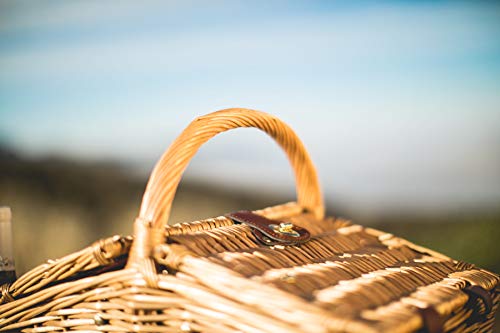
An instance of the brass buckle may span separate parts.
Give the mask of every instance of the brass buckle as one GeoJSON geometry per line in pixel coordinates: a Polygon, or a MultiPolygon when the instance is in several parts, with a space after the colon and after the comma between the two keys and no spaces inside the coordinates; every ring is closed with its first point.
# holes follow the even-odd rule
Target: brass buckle
{"type": "Polygon", "coordinates": [[[269,227],[275,231],[275,232],[289,236],[296,237],[300,237],[300,234],[292,228],[294,227],[293,223],[287,222],[283,222],[278,225],[276,224],[270,224],[269,227]]]}

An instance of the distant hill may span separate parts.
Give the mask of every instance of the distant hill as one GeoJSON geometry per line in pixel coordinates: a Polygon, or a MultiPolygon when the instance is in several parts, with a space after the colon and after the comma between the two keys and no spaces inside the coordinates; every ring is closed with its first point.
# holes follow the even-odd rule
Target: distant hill
{"type": "MultiPolygon", "coordinates": [[[[85,163],[54,157],[39,159],[31,159],[23,157],[4,147],[0,147],[0,205],[8,205],[13,209],[17,267],[22,271],[48,258],[57,257],[85,246],[97,239],[118,233],[123,234],[131,234],[133,222],[138,213],[142,196],[147,180],[128,171],[124,166],[111,162],[85,163]]],[[[262,194],[253,197],[242,191],[237,193],[223,190],[223,188],[183,181],[176,196],[171,221],[178,222],[219,215],[229,211],[244,209],[256,209],[283,202],[287,198],[273,198],[262,194]]]]}
{"type": "MultiPolygon", "coordinates": [[[[0,205],[9,205],[13,210],[17,268],[20,273],[50,258],[56,258],[84,247],[97,239],[116,234],[131,234],[133,221],[137,215],[147,179],[139,177],[122,165],[108,161],[89,163],[53,157],[32,160],[0,146],[0,205]]],[[[500,238],[500,210],[487,210],[433,215],[392,213],[384,216],[357,216],[355,222],[370,225],[406,237],[413,241],[445,253],[455,258],[473,262],[495,271],[500,271],[500,252],[497,243],[500,238]]],[[[222,184],[195,183],[188,179],[182,182],[174,202],[171,221],[180,222],[214,216],[230,211],[261,208],[293,200],[293,193],[288,197],[277,197],[264,193],[249,193],[244,190],[239,191],[229,190],[222,184]]],[[[342,214],[340,207],[336,207],[334,212],[342,214]]]]}

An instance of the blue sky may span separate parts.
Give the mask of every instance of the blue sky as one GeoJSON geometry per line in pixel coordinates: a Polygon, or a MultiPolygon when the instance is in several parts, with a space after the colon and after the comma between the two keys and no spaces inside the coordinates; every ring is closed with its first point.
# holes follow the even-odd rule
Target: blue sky
{"type": "MultiPolygon", "coordinates": [[[[317,164],[327,199],[347,206],[380,207],[390,206],[438,208],[500,203],[500,4],[493,2],[352,2],[270,1],[160,2],[44,1],[3,1],[0,9],[0,141],[28,155],[56,154],[81,159],[116,159],[144,171],[150,169],[159,155],[190,120],[203,113],[234,106],[254,108],[276,114],[289,123],[304,140],[317,164]]],[[[291,175],[285,160],[265,137],[243,131],[218,138],[204,148],[189,170],[189,177],[285,192],[292,190],[291,175]]]]}

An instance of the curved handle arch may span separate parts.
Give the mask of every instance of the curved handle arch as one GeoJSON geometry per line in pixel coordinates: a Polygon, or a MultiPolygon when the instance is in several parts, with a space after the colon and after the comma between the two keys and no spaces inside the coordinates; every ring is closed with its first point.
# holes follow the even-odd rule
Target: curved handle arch
{"type": "Polygon", "coordinates": [[[167,224],[176,190],[184,172],[192,158],[203,144],[211,138],[220,133],[233,129],[243,127],[251,127],[260,129],[272,137],[286,153],[295,174],[297,198],[298,204],[314,214],[318,218],[323,218],[324,214],[323,200],[315,168],[303,144],[290,127],[276,117],[263,112],[240,108],[233,108],[215,112],[196,118],[180,135],[158,161],[149,179],[142,201],[139,218],[150,221],[154,228],[160,228],[167,224]]]}
{"type": "Polygon", "coordinates": [[[176,139],[156,164],[149,179],[142,201],[139,215],[134,226],[134,238],[127,266],[138,266],[150,282],[154,284],[154,265],[151,260],[154,247],[164,242],[164,227],[167,223],[177,188],[184,172],[193,156],[206,141],[218,134],[236,128],[257,128],[265,132],[275,140],[285,152],[294,171],[298,204],[319,219],[324,218],[324,204],[315,168],[303,144],[290,127],[276,117],[263,112],[240,108],[233,108],[215,112],[196,118],[188,126],[176,139]]]}

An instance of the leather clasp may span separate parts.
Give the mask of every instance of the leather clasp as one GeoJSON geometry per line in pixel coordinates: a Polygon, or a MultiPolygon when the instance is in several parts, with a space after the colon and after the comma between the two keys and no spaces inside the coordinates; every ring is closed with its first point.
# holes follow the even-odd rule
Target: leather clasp
{"type": "Polygon", "coordinates": [[[491,294],[486,290],[482,287],[478,285],[470,285],[463,289],[463,290],[469,297],[471,301],[475,301],[475,300],[479,299],[483,302],[484,306],[484,313],[481,314],[478,309],[474,309],[476,316],[484,319],[493,309],[493,300],[491,294]]]}
{"type": "Polygon", "coordinates": [[[240,211],[227,214],[225,216],[231,219],[236,223],[240,223],[245,224],[251,227],[253,233],[260,242],[268,246],[275,245],[291,245],[303,243],[310,239],[310,233],[304,228],[294,225],[293,223],[268,219],[264,216],[258,215],[250,211],[240,211]]]}

